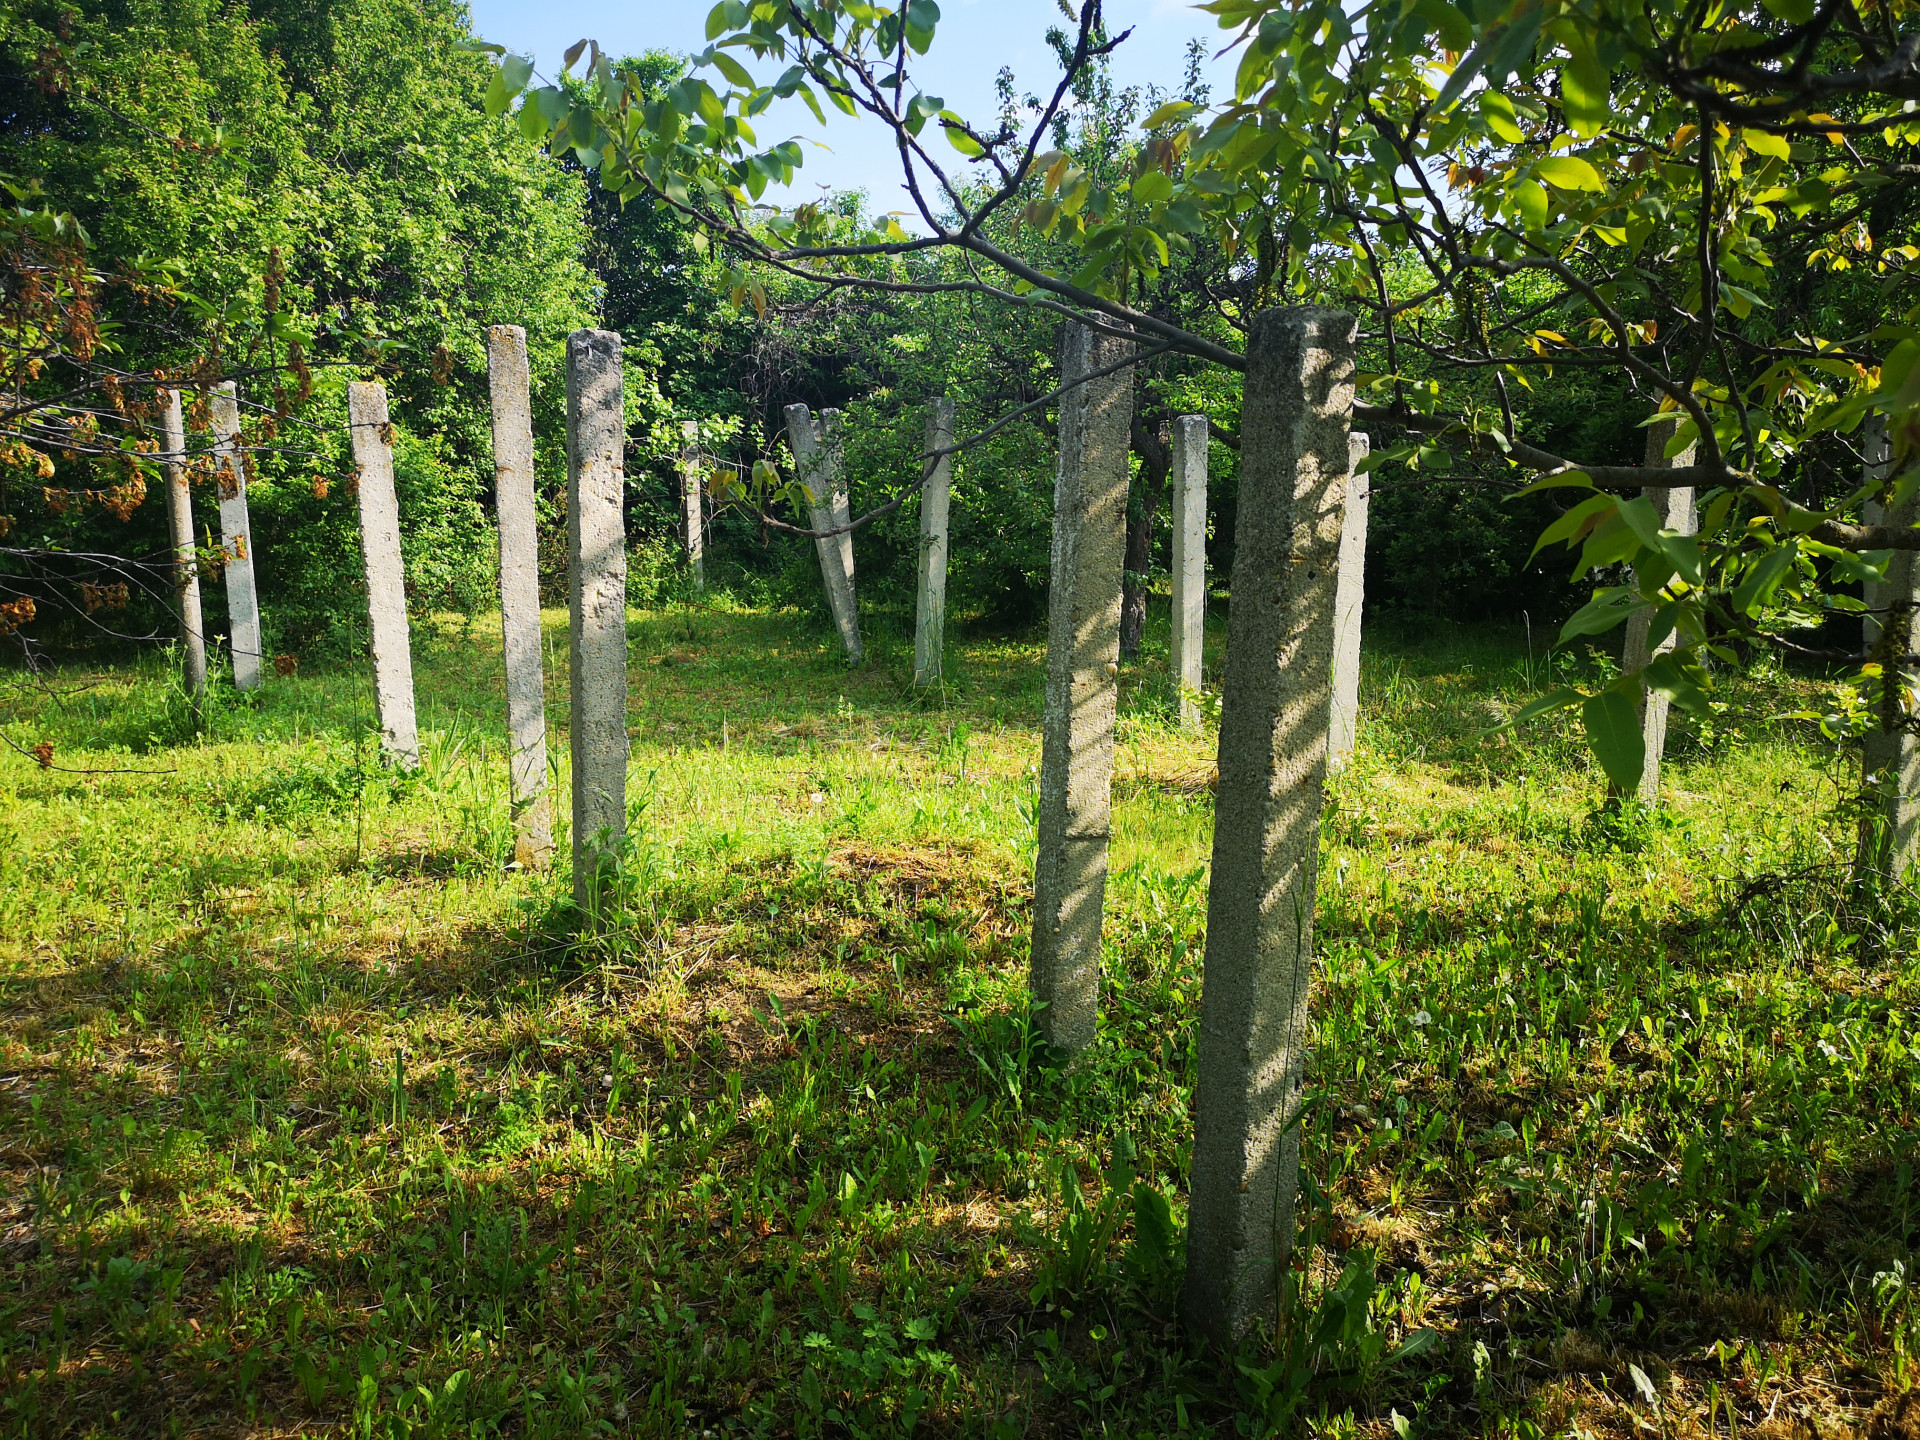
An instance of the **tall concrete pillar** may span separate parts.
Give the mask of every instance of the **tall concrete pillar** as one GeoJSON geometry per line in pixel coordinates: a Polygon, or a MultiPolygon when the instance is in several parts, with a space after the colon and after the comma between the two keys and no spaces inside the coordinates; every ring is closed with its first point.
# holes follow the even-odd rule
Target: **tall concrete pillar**
{"type": "MultiPolygon", "coordinates": [[[[1107,872],[1133,381],[1130,367],[1069,390],[1061,399],[1052,548],[1030,983],[1044,1037],[1061,1051],[1079,1051],[1095,1039],[1101,965],[1101,930],[1107,872]]],[[[1132,346],[1070,322],[1063,337],[1062,380],[1070,381],[1123,360],[1132,346]]]]}
{"type": "MultiPolygon", "coordinates": [[[[920,518],[920,547],[917,576],[914,685],[925,686],[942,679],[944,672],[945,597],[947,581],[951,455],[942,454],[928,467],[924,462],[920,518]]],[[[955,406],[951,399],[939,396],[931,404],[927,425],[927,452],[939,452],[953,446],[955,406]]]]}
{"type": "Polygon", "coordinates": [[[682,421],[681,474],[682,478],[685,542],[692,582],[696,590],[704,591],[704,539],[703,470],[699,445],[697,421],[682,421]]]}
{"type": "Polygon", "coordinates": [[[538,581],[538,549],[533,465],[534,447],[530,405],[530,370],[524,330],[516,326],[493,326],[488,331],[489,363],[503,633],[509,734],[510,807],[514,838],[514,862],[525,868],[542,868],[552,855],[551,800],[548,787],[541,620],[538,581]]]}
{"type": "Polygon", "coordinates": [[[389,415],[385,387],[377,382],[353,382],[347,387],[351,443],[356,466],[362,554],[367,588],[376,711],[384,760],[409,770],[419,765],[419,755],[400,531],[394,480],[389,415]]]}
{"type": "Polygon", "coordinates": [[[580,330],[569,336],[567,354],[570,578],[571,582],[570,731],[573,816],[574,903],[591,914],[600,909],[602,868],[614,860],[624,842],[625,794],[629,747],[626,725],[627,694],[626,565],[623,511],[625,427],[623,409],[621,337],[612,331],[580,330]]]}
{"type": "Polygon", "coordinates": [[[1201,692],[1203,680],[1208,463],[1208,427],[1205,415],[1191,414],[1177,417],[1172,428],[1172,616],[1170,669],[1181,726],[1190,727],[1198,723],[1198,708],[1191,695],[1201,692]]]}
{"type": "MultiPolygon", "coordinates": [[[[1881,688],[1873,724],[1863,738],[1863,804],[1855,873],[1887,883],[1907,879],[1920,855],[1920,738],[1913,735],[1903,697],[1914,672],[1906,657],[1915,653],[1916,608],[1920,606],[1920,566],[1913,551],[1898,550],[1888,563],[1886,582],[1871,587],[1869,602],[1883,611],[1875,629],[1872,652],[1892,682],[1881,688]]],[[[1891,452],[1882,421],[1866,436],[1868,479],[1885,479],[1891,468],[1891,452]]],[[[1881,512],[1880,523],[1905,529],[1920,522],[1920,494],[1881,512]]]]}
{"type": "MultiPolygon", "coordinates": [[[[1615,799],[1636,798],[1648,805],[1657,804],[1670,700],[1664,693],[1643,687],[1638,705],[1644,744],[1644,759],[1638,783],[1630,788],[1610,783],[1610,793],[1615,799]]],[[[1643,496],[1652,504],[1661,528],[1691,535],[1697,527],[1693,487],[1643,487],[1643,496]]],[[[1653,611],[1643,609],[1628,618],[1623,649],[1622,669],[1629,672],[1640,669],[1673,646],[1671,634],[1657,646],[1649,646],[1653,611]]],[[[1646,465],[1669,468],[1691,464],[1695,449],[1691,445],[1670,459],[1663,452],[1678,427],[1678,416],[1660,420],[1647,428],[1646,465]]]]}
{"type": "Polygon", "coordinates": [[[211,397],[212,440],[222,537],[229,618],[229,639],[235,687],[243,692],[257,689],[262,680],[263,641],[257,595],[246,486],[246,465],[242,454],[243,440],[235,382],[229,381],[216,386],[211,397]]]}
{"type": "MultiPolygon", "coordinates": [[[[808,523],[816,531],[845,527],[851,518],[849,498],[842,479],[843,439],[841,411],[829,409],[822,411],[816,423],[805,404],[788,405],[784,413],[801,480],[809,492],[808,523]]],[[[861,661],[863,654],[856,602],[852,532],[842,529],[836,534],[815,539],[831,614],[851,662],[861,661]]]]}
{"type": "Polygon", "coordinates": [[[179,389],[168,390],[161,417],[164,468],[168,487],[168,509],[177,596],[180,613],[184,684],[196,723],[201,720],[207,672],[203,614],[196,560],[196,543],[186,461],[186,447],[182,401],[179,389]]]}
{"type": "Polygon", "coordinates": [[[1358,468],[1371,449],[1368,435],[1356,432],[1349,436],[1349,479],[1344,509],[1335,610],[1335,639],[1328,764],[1336,771],[1345,767],[1355,747],[1359,706],[1358,699],[1370,477],[1358,468]]]}
{"type": "Polygon", "coordinates": [[[1305,1067],[1318,841],[1327,761],[1337,584],[1349,466],[1355,325],[1344,311],[1303,307],[1265,310],[1255,316],[1247,350],[1234,570],[1219,749],[1219,777],[1201,1008],[1185,1310],[1190,1326],[1217,1341],[1230,1341],[1273,1310],[1277,1274],[1291,1246],[1299,1154],[1298,1113],[1305,1067]]]}

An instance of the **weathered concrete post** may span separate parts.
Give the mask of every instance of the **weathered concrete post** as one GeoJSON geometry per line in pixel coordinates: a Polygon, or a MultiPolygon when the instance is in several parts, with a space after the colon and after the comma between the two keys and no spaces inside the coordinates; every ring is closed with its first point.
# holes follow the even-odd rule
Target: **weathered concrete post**
{"type": "MultiPolygon", "coordinates": [[[[1639,782],[1630,788],[1610,783],[1609,790],[1614,799],[1636,798],[1648,805],[1657,804],[1670,700],[1664,693],[1643,687],[1638,705],[1644,744],[1644,758],[1639,782]]],[[[1654,508],[1661,528],[1693,535],[1697,526],[1693,487],[1648,487],[1641,492],[1654,508]]],[[[1653,611],[1640,610],[1628,618],[1623,649],[1622,669],[1629,672],[1638,670],[1673,646],[1671,635],[1655,648],[1648,645],[1653,611]]],[[[1646,463],[1649,467],[1673,468],[1692,464],[1694,449],[1691,445],[1670,459],[1664,453],[1678,426],[1677,415],[1657,421],[1647,428],[1646,463]]]]}
{"type": "MultiPolygon", "coordinates": [[[[1071,389],[1061,399],[1053,531],[1030,984],[1045,1039],[1060,1050],[1078,1051],[1095,1040],[1101,966],[1101,932],[1108,858],[1122,576],[1129,469],[1132,370],[1128,368],[1071,389]]],[[[1068,382],[1126,359],[1131,345],[1070,322],[1063,338],[1061,378],[1068,382]]]]}
{"type": "MultiPolygon", "coordinates": [[[[1905,686],[1896,682],[1881,689],[1875,724],[1863,738],[1863,807],[1856,861],[1856,875],[1884,882],[1904,881],[1920,856],[1920,740],[1907,727],[1902,695],[1905,686]]],[[[1911,675],[1913,669],[1904,658],[1914,653],[1916,607],[1920,605],[1920,567],[1913,551],[1898,550],[1888,563],[1886,582],[1872,587],[1871,602],[1883,610],[1872,649],[1888,677],[1911,675]]],[[[1882,422],[1866,438],[1870,478],[1884,478],[1891,467],[1891,453],[1882,422]]],[[[1920,495],[1883,512],[1880,523],[1905,529],[1920,522],[1920,495]]]]}
{"type": "Polygon", "coordinates": [[[404,576],[394,479],[389,415],[385,387],[377,382],[353,382],[347,387],[351,444],[356,467],[362,553],[367,587],[376,712],[384,760],[409,770],[418,766],[419,756],[404,576]]]}
{"type": "Polygon", "coordinates": [[[223,546],[226,553],[224,572],[229,614],[229,642],[235,687],[248,692],[261,685],[263,649],[247,501],[245,464],[236,383],[229,381],[216,386],[211,397],[212,438],[223,546]]]}
{"type": "Polygon", "coordinates": [[[1371,449],[1368,435],[1355,432],[1349,439],[1349,478],[1344,508],[1335,609],[1335,639],[1328,763],[1333,770],[1343,769],[1352,756],[1357,736],[1359,681],[1370,477],[1358,468],[1371,449]]]}
{"type": "MultiPolygon", "coordinates": [[[[851,518],[849,499],[841,478],[843,449],[842,412],[823,409],[816,424],[805,404],[794,404],[784,410],[789,436],[802,481],[809,491],[808,523],[816,532],[846,526],[851,518]]],[[[863,654],[856,602],[852,532],[842,529],[840,533],[815,539],[830,610],[851,662],[861,661],[863,654]]]]}
{"type": "Polygon", "coordinates": [[[1208,463],[1208,427],[1205,415],[1191,414],[1178,417],[1172,426],[1172,537],[1171,541],[1172,609],[1170,672],[1181,725],[1188,728],[1198,723],[1198,708],[1192,696],[1201,691],[1203,679],[1208,463]]]}
{"type": "Polygon", "coordinates": [[[196,545],[186,459],[186,446],[182,401],[179,389],[168,390],[160,422],[166,454],[163,458],[168,487],[170,534],[174,551],[175,579],[180,612],[183,655],[183,678],[196,724],[201,719],[207,673],[203,614],[196,561],[196,545]]]}
{"type": "Polygon", "coordinates": [[[570,674],[574,887],[575,904],[592,914],[600,907],[602,867],[614,860],[624,841],[625,793],[629,748],[626,726],[627,687],[626,564],[623,513],[624,433],[621,336],[609,331],[581,330],[570,335],[567,352],[570,576],[572,593],[570,674]]]}
{"type": "Polygon", "coordinates": [[[548,790],[541,617],[540,613],[529,364],[524,329],[516,326],[493,326],[488,331],[489,361],[503,637],[510,744],[510,809],[514,832],[514,862],[525,868],[543,868],[552,854],[551,798],[548,790]]]}
{"type": "MultiPolygon", "coordinates": [[[[1891,461],[1891,450],[1883,416],[1878,413],[1868,416],[1861,426],[1861,441],[1863,464],[1863,484],[1887,478],[1891,461]]],[[[1868,612],[1862,616],[1863,647],[1870,651],[1876,646],[1880,635],[1882,614],[1888,606],[1888,585],[1884,582],[1868,582],[1863,585],[1863,600],[1868,612]]],[[[1870,525],[1884,524],[1886,512],[1881,501],[1871,501],[1863,506],[1863,521],[1870,525]]]]}
{"type": "MultiPolygon", "coordinates": [[[[945,594],[947,581],[951,455],[941,454],[929,467],[924,463],[920,518],[920,550],[917,575],[914,686],[925,686],[939,681],[944,675],[945,594]]],[[[932,402],[927,424],[927,452],[938,452],[952,447],[955,407],[951,398],[938,397],[932,402]]]]}
{"type": "Polygon", "coordinates": [[[683,488],[685,541],[693,587],[704,592],[704,531],[703,480],[697,421],[682,421],[681,473],[683,488]]]}
{"type": "Polygon", "coordinates": [[[1195,1330],[1223,1343],[1239,1335],[1275,1303],[1277,1270],[1291,1246],[1299,1158],[1298,1107],[1304,1075],[1318,843],[1327,761],[1335,606],[1348,474],[1355,326],[1344,311],[1303,307],[1262,311],[1254,319],[1247,351],[1236,546],[1219,749],[1219,780],[1201,1010],[1185,1312],[1195,1330]]]}

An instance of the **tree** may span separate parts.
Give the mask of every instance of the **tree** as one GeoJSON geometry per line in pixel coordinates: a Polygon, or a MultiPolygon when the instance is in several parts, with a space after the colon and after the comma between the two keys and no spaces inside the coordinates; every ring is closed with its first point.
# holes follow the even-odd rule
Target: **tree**
{"type": "MultiPolygon", "coordinates": [[[[1212,0],[1241,57],[1232,97],[1209,109],[1178,100],[1156,110],[1134,163],[1118,178],[1098,175],[1049,142],[1077,76],[1111,49],[1097,0],[1086,0],[1055,94],[1029,126],[976,127],[912,84],[912,64],[932,46],[940,12],[930,0],[890,7],[808,0],[722,0],[692,74],[654,100],[636,101],[584,40],[590,83],[574,105],[539,87],[519,111],[523,133],[571,146],[624,201],[651,195],[706,229],[734,256],[736,297],[761,293],[754,267],[897,294],[940,288],[1056,311],[1233,369],[1244,364],[1234,346],[1155,313],[1150,301],[1178,254],[1209,237],[1246,270],[1244,310],[1302,293],[1347,297],[1380,361],[1359,419],[1404,439],[1377,454],[1445,472],[1464,458],[1580,497],[1542,536],[1577,547],[1579,574],[1626,566],[1626,583],[1601,585],[1566,633],[1601,633],[1641,610],[1678,648],[1596,697],[1564,692],[1550,703],[1584,703],[1599,756],[1610,773],[1635,768],[1606,719],[1648,683],[1695,707],[1712,683],[1701,660],[1741,640],[1807,654],[1806,625],[1860,607],[1841,587],[1877,576],[1889,550],[1920,548],[1920,529],[1863,523],[1865,504],[1905,498],[1920,390],[1920,337],[1910,315],[1905,149],[1920,137],[1920,36],[1898,30],[1911,6],[1784,0],[1653,13],[1617,0],[1426,0],[1412,7],[1212,0]],[[772,180],[790,180],[801,154],[791,141],[760,150],[751,123],[776,99],[794,95],[890,130],[926,235],[881,226],[851,242],[830,236],[817,206],[770,214],[751,208],[772,180]],[[1562,456],[1521,432],[1513,395],[1558,370],[1619,374],[1698,451],[1693,464],[1664,470],[1616,456],[1562,456]],[[1637,490],[1654,482],[1702,489],[1699,536],[1661,533],[1637,490]],[[1054,264],[996,243],[989,222],[1009,212],[1072,253],[1054,264]],[[944,247],[993,267],[963,280],[916,281],[900,267],[944,247]],[[1897,463],[1864,479],[1857,430],[1869,412],[1886,416],[1897,463]],[[786,65],[763,84],[743,60],[786,65]]],[[[1855,669],[1860,695],[1891,692],[1911,717],[1911,655],[1855,669]]],[[[528,62],[502,56],[489,103],[504,112],[534,78],[528,62]]]]}
{"type": "MultiPolygon", "coordinates": [[[[593,278],[578,260],[587,238],[583,182],[490,124],[476,94],[487,67],[455,46],[469,34],[463,12],[450,1],[336,0],[227,6],[208,0],[134,0],[130,3],[0,5],[0,72],[11,86],[0,128],[9,170],[73,217],[92,269],[107,280],[102,307],[122,370],[190,377],[195,393],[222,376],[241,380],[246,444],[255,468],[253,516],[268,625],[286,649],[343,649],[356,643],[354,523],[343,387],[352,371],[381,376],[392,391],[406,548],[419,605],[477,609],[491,592],[492,541],[485,508],[492,472],[485,403],[484,326],[507,321],[529,329],[542,434],[557,437],[563,336],[593,316],[593,278]],[[116,277],[160,274],[177,294],[160,308],[116,277]]],[[[24,545],[135,558],[164,550],[163,506],[136,506],[123,524],[90,505],[54,514],[30,492],[16,512],[24,545]]],[[[557,479],[563,466],[557,440],[541,448],[542,471],[557,479]]],[[[140,617],[160,627],[158,599],[140,617]]],[[[86,488],[63,473],[54,488],[86,488]]],[[[217,589],[209,622],[221,624],[217,589]]]]}

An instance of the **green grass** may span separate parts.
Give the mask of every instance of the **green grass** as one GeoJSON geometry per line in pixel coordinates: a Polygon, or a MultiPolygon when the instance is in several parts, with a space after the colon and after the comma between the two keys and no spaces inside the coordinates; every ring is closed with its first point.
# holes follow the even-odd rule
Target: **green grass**
{"type": "MultiPolygon", "coordinates": [[[[1032,1042],[1023,986],[1041,657],[1029,640],[962,644],[943,696],[912,698],[898,641],[852,673],[794,617],[718,610],[633,617],[631,822],[618,922],[589,944],[569,931],[565,874],[508,873],[499,637],[487,623],[416,636],[425,767],[402,781],[371,761],[365,675],[345,669],[272,682],[254,704],[226,700],[194,740],[160,662],[63,670],[55,698],[16,694],[6,734],[82,774],[0,760],[0,1420],[5,1435],[1106,1435],[1542,1436],[1827,1433],[1912,1381],[1917,972],[1906,914],[1846,893],[1846,756],[1819,751],[1768,719],[1807,686],[1775,676],[1741,682],[1713,731],[1679,735],[1660,816],[1596,812],[1600,784],[1568,734],[1483,735],[1545,679],[1546,662],[1508,634],[1382,632],[1368,654],[1360,755],[1333,788],[1324,824],[1314,1101],[1304,1135],[1307,1240],[1280,1328],[1227,1357],[1188,1345],[1175,1321],[1211,819],[1211,740],[1170,730],[1156,702],[1164,651],[1124,674],[1101,1042],[1063,1070],[1032,1042]]],[[[550,613],[553,716],[565,716],[564,617],[550,613]]]]}

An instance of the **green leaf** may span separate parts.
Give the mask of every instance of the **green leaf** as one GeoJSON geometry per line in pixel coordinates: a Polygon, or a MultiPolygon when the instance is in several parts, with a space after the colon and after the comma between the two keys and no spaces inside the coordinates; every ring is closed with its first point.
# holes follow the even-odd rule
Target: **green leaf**
{"type": "Polygon", "coordinates": [[[705,39],[710,42],[716,40],[730,28],[727,16],[727,6],[724,2],[716,4],[707,17],[705,27],[705,39]]]}
{"type": "Polygon", "coordinates": [[[1665,694],[1678,706],[1702,718],[1711,718],[1711,707],[1698,681],[1705,676],[1705,670],[1686,665],[1674,651],[1657,656],[1645,669],[1643,675],[1648,686],[1665,694]]]}
{"type": "Polygon", "coordinates": [[[520,133],[530,144],[538,144],[543,140],[548,132],[549,126],[538,105],[530,102],[521,104],[516,122],[520,133]]]}
{"type": "Polygon", "coordinates": [[[1542,228],[1547,224],[1550,210],[1550,197],[1545,187],[1532,180],[1524,180],[1514,188],[1513,195],[1515,205],[1525,226],[1532,229],[1542,228]]]}
{"type": "Polygon", "coordinates": [[[1542,532],[1530,557],[1537,556],[1541,550],[1556,542],[1573,543],[1579,539],[1588,525],[1597,517],[1607,512],[1617,503],[1614,496],[1606,494],[1596,494],[1576,505],[1560,516],[1542,532]]]}
{"type": "Polygon", "coordinates": [[[1583,692],[1564,686],[1536,698],[1520,708],[1502,729],[1526,723],[1552,712],[1581,704],[1586,698],[1583,692]]]}
{"type": "Polygon", "coordinates": [[[1438,35],[1444,48],[1458,52],[1467,51],[1473,44],[1474,35],[1472,23],[1457,7],[1446,0],[1418,0],[1413,9],[1413,13],[1428,23],[1438,35]]]}
{"type": "Polygon", "coordinates": [[[955,123],[943,127],[948,140],[955,150],[969,158],[977,158],[985,153],[984,148],[975,141],[961,126],[960,116],[949,110],[940,112],[940,118],[955,123]]]}
{"type": "Polygon", "coordinates": [[[723,51],[709,49],[703,63],[710,63],[724,75],[729,82],[740,88],[749,89],[753,87],[753,79],[750,73],[740,62],[723,51]]]}
{"type": "Polygon", "coordinates": [[[513,94],[517,94],[526,88],[533,71],[533,61],[529,58],[507,53],[501,61],[500,68],[509,91],[513,94]]]}
{"type": "Polygon", "coordinates": [[[497,68],[493,74],[484,96],[483,107],[487,116],[496,118],[504,114],[510,103],[511,98],[504,77],[497,68]]]}
{"type": "Polygon", "coordinates": [[[1534,165],[1534,174],[1559,189],[1604,192],[1606,187],[1598,173],[1590,163],[1576,156],[1562,155],[1543,158],[1534,165]]]}
{"type": "Polygon", "coordinates": [[[1792,25],[1805,25],[1812,20],[1816,11],[1816,0],[1762,0],[1765,7],[1770,13],[1792,25]]]}
{"type": "Polygon", "coordinates": [[[1621,623],[1635,610],[1642,608],[1643,604],[1630,588],[1610,587],[1596,592],[1592,599],[1564,624],[1559,637],[1561,642],[1582,636],[1605,633],[1621,623]]]}
{"type": "Polygon", "coordinates": [[[1444,114],[1463,94],[1485,66],[1501,32],[1495,31],[1484,37],[1462,56],[1436,98],[1433,108],[1434,115],[1444,114]]]}
{"type": "Polygon", "coordinates": [[[1751,615],[1768,600],[1794,562],[1798,552],[1798,546],[1790,541],[1777,547],[1764,556],[1753,568],[1746,579],[1734,590],[1732,603],[1737,613],[1751,615]]]}
{"type": "Polygon", "coordinates": [[[1637,706],[1623,688],[1623,681],[1587,699],[1581,710],[1589,744],[1606,774],[1616,787],[1625,790],[1637,789],[1641,781],[1645,760],[1645,742],[1637,706]]]}
{"type": "Polygon", "coordinates": [[[1491,90],[1484,90],[1477,96],[1477,104],[1490,132],[1497,138],[1508,143],[1520,143],[1524,141],[1524,133],[1518,124],[1517,115],[1511,102],[1506,96],[1491,90]]]}
{"type": "Polygon", "coordinates": [[[1149,205],[1170,199],[1173,191],[1173,183],[1170,177],[1156,168],[1136,178],[1132,186],[1132,194],[1135,201],[1142,205],[1149,205]]]}
{"type": "Polygon", "coordinates": [[[1789,142],[1783,137],[1755,129],[1746,129],[1741,132],[1741,136],[1748,150],[1756,154],[1785,160],[1790,158],[1791,150],[1789,142]]]}
{"type": "Polygon", "coordinates": [[[1190,102],[1183,100],[1175,100],[1162,105],[1152,112],[1142,123],[1142,129],[1152,130],[1189,114],[1197,108],[1190,102]]]}
{"type": "Polygon", "coordinates": [[[1608,68],[1599,59],[1591,29],[1576,23],[1570,27],[1570,59],[1561,72],[1562,98],[1569,124],[1577,136],[1585,140],[1598,133],[1609,117],[1610,91],[1608,68]]]}

